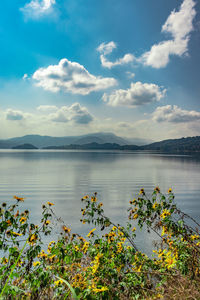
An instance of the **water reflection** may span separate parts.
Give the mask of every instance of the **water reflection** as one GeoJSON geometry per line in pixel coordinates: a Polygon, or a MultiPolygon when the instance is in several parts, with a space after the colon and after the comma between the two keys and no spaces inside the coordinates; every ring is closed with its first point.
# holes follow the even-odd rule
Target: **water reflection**
{"type": "MultiPolygon", "coordinates": [[[[0,200],[5,201],[9,200],[16,194],[27,198],[23,206],[30,209],[34,220],[38,220],[40,216],[40,211],[41,205],[47,201],[55,203],[56,213],[64,219],[67,224],[71,224],[74,231],[81,233],[87,232],[89,228],[82,226],[79,221],[81,204],[80,200],[82,196],[89,193],[98,192],[99,199],[103,201],[107,214],[112,217],[115,222],[120,222],[125,223],[127,219],[127,210],[130,200],[136,196],[141,187],[145,188],[147,193],[151,193],[154,187],[158,185],[162,191],[167,191],[170,186],[175,190],[177,205],[187,213],[191,214],[194,218],[199,219],[200,197],[200,161],[198,157],[179,155],[168,155],[156,153],[108,151],[40,151],[0,151],[0,200]]],[[[146,236],[142,233],[138,235],[138,243],[142,243],[143,247],[147,248],[152,239],[152,236],[146,236]]]]}

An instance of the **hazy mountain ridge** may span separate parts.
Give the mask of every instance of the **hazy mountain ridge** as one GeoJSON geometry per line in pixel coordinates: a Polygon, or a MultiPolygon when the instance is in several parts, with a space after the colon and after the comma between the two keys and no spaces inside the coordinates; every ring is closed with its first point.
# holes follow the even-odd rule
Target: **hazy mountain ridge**
{"type": "Polygon", "coordinates": [[[167,152],[173,152],[171,151],[178,152],[200,152],[200,136],[196,136],[194,137],[189,137],[177,139],[171,139],[165,140],[140,147],[142,151],[143,150],[155,150],[167,152]]]}
{"type": "Polygon", "coordinates": [[[27,144],[32,146],[32,149],[36,148],[49,149],[79,149],[85,150],[89,149],[110,150],[147,150],[169,152],[200,152],[200,136],[183,138],[177,139],[170,139],[152,143],[141,146],[130,144],[128,140],[122,138],[115,135],[111,133],[95,133],[97,134],[92,134],[75,137],[55,137],[35,135],[27,135],[23,137],[9,139],[7,140],[0,140],[0,148],[3,149],[31,149],[31,147],[25,146],[27,144]]]}
{"type": "MultiPolygon", "coordinates": [[[[81,145],[95,142],[99,144],[110,143],[115,143],[120,145],[124,145],[133,144],[128,139],[117,136],[115,134],[111,133],[107,133],[99,132],[100,133],[95,133],[78,136],[55,137],[48,136],[34,135],[27,135],[20,137],[12,138],[8,139],[0,140],[0,148],[3,149],[9,149],[20,145],[27,144],[31,144],[38,148],[41,148],[53,146],[60,146],[74,144],[81,145]]],[[[141,143],[143,140],[136,139],[141,143]]]]}
{"type": "Polygon", "coordinates": [[[50,149],[67,150],[71,149],[78,150],[140,150],[140,147],[135,145],[121,145],[114,143],[109,143],[99,144],[95,142],[91,143],[80,145],[75,144],[59,146],[52,146],[44,148],[45,149],[50,149]]]}
{"type": "Polygon", "coordinates": [[[15,146],[11,149],[23,149],[30,150],[34,150],[38,149],[38,148],[31,144],[23,144],[21,145],[15,146]]]}

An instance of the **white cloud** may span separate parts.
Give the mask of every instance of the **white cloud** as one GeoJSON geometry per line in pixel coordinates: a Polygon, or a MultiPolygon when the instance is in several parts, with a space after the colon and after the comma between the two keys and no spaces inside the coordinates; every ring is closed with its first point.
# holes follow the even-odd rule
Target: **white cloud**
{"type": "Polygon", "coordinates": [[[51,65],[46,68],[41,68],[36,71],[33,75],[33,79],[37,81],[36,85],[41,87],[52,92],[57,92],[63,90],[66,92],[70,92],[76,94],[86,95],[94,91],[104,90],[117,84],[117,81],[113,78],[109,77],[105,78],[99,76],[95,76],[89,73],[83,66],[78,63],[69,61],[69,60],[64,58],[60,61],[58,65],[51,65]]]}
{"type": "Polygon", "coordinates": [[[40,111],[44,112],[55,111],[57,110],[57,107],[53,105],[41,105],[37,107],[37,110],[40,111]]]}
{"type": "Polygon", "coordinates": [[[56,2],[55,0],[33,0],[28,3],[22,8],[21,9],[24,13],[26,15],[30,17],[39,17],[45,14],[50,12],[52,7],[56,2]]]}
{"type": "Polygon", "coordinates": [[[129,63],[133,61],[134,60],[134,56],[131,54],[127,54],[125,55],[124,56],[124,57],[119,59],[114,62],[109,61],[104,55],[100,55],[100,58],[102,66],[110,69],[115,66],[120,65],[128,64],[129,63]]]}
{"type": "Polygon", "coordinates": [[[175,105],[167,105],[165,106],[157,107],[153,114],[153,120],[158,122],[162,122],[181,123],[191,122],[195,121],[200,120],[200,112],[184,110],[179,107],[175,105]]]}
{"type": "Polygon", "coordinates": [[[117,48],[117,46],[115,42],[112,41],[106,44],[107,43],[104,43],[100,44],[98,48],[97,47],[97,51],[104,54],[105,55],[112,53],[113,50],[117,48]]]}
{"type": "Polygon", "coordinates": [[[87,107],[82,107],[79,103],[75,103],[70,106],[62,106],[61,108],[57,108],[57,111],[54,113],[49,115],[49,119],[55,122],[61,122],[65,123],[71,121],[76,124],[88,124],[93,120],[93,116],[90,114],[86,108],[87,107]]]}
{"type": "Polygon", "coordinates": [[[19,121],[24,119],[24,115],[22,111],[16,111],[11,109],[7,109],[5,112],[6,119],[12,121],[19,121]]]}
{"type": "Polygon", "coordinates": [[[118,46],[112,41],[108,43],[107,44],[103,43],[97,48],[97,51],[101,53],[100,57],[101,63],[103,67],[111,69],[113,67],[118,65],[122,65],[127,64],[134,61],[135,57],[131,54],[125,54],[122,58],[118,59],[114,62],[109,61],[106,57],[106,55],[110,54],[118,46]]]}
{"type": "Polygon", "coordinates": [[[165,23],[162,27],[162,32],[168,33],[172,35],[172,39],[163,41],[158,44],[153,45],[149,51],[143,54],[143,56],[138,60],[144,63],[144,65],[151,66],[155,68],[160,68],[165,67],[168,63],[171,55],[181,56],[188,53],[188,45],[190,37],[190,34],[193,29],[193,22],[196,12],[194,8],[195,4],[196,4],[194,0],[184,0],[181,6],[179,11],[173,10],[169,16],[165,23]]]}
{"type": "Polygon", "coordinates": [[[127,106],[132,107],[139,106],[147,104],[158,101],[165,96],[166,90],[162,88],[155,84],[137,82],[135,83],[131,83],[131,85],[129,89],[125,90],[122,89],[116,90],[111,94],[110,95],[104,94],[102,98],[105,103],[106,101],[109,105],[114,106],[127,106]]]}

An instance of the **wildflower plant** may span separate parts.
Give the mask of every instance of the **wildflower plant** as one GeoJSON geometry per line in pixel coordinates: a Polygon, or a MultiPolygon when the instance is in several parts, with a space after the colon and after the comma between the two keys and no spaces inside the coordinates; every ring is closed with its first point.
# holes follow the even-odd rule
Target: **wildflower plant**
{"type": "Polygon", "coordinates": [[[60,223],[61,231],[59,235],[50,242],[47,249],[43,243],[44,236],[51,234],[53,221],[56,217],[53,211],[53,203],[49,202],[42,206],[42,217],[39,225],[31,223],[28,210],[20,211],[20,205],[25,199],[15,196],[14,203],[10,205],[3,203],[0,207],[0,248],[2,256],[0,262],[0,298],[5,299],[149,299],[179,299],[182,292],[182,298],[191,296],[195,299],[200,299],[200,239],[198,222],[177,208],[172,190],[168,191],[167,195],[162,194],[157,186],[150,197],[147,196],[144,189],[140,190],[138,197],[130,201],[127,225],[123,226],[114,223],[104,212],[103,203],[98,201],[97,193],[91,196],[87,195],[82,198],[81,220],[82,224],[89,224],[94,226],[84,237],[72,232],[71,227],[60,223]],[[139,245],[134,241],[139,228],[146,228],[148,232],[153,232],[157,234],[159,240],[152,256],[148,256],[140,251],[139,245]]]}

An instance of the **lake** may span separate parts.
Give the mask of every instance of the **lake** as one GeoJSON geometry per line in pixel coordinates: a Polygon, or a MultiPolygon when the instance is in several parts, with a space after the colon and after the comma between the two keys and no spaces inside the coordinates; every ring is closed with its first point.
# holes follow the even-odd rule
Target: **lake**
{"type": "MultiPolygon", "coordinates": [[[[146,193],[150,195],[155,186],[159,186],[162,192],[167,192],[168,188],[172,188],[176,197],[176,202],[181,209],[196,219],[200,221],[200,159],[196,157],[184,155],[168,155],[164,154],[140,152],[106,151],[61,151],[29,150],[25,151],[21,150],[0,150],[0,201],[11,201],[14,195],[25,197],[25,202],[21,205],[25,208],[30,209],[33,221],[40,221],[41,205],[49,201],[55,203],[55,208],[56,214],[62,218],[66,224],[71,226],[73,231],[82,234],[88,233],[89,227],[80,223],[81,214],[80,210],[82,204],[80,200],[84,195],[97,192],[99,200],[103,202],[106,214],[112,218],[115,222],[124,224],[127,219],[127,209],[129,206],[129,201],[138,195],[140,188],[144,188],[146,193]]],[[[153,237],[139,232],[136,242],[143,250],[148,248],[151,243],[153,237]]]]}

